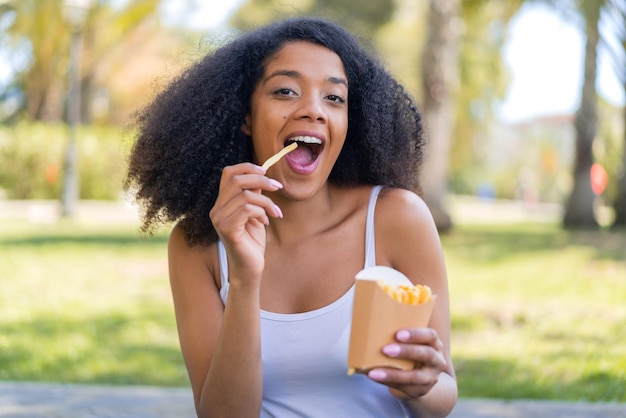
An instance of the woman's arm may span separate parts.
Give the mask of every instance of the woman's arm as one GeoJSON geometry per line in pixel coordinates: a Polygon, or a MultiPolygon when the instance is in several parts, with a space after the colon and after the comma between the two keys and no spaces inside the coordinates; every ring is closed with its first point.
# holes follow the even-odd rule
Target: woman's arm
{"type": "Polygon", "coordinates": [[[258,297],[254,291],[240,292],[231,287],[229,294],[229,302],[224,309],[215,280],[211,272],[216,266],[207,265],[207,251],[217,252],[215,246],[202,250],[188,247],[179,228],[174,228],[169,241],[170,278],[181,350],[189,374],[198,417],[219,416],[259,417],[262,388],[260,350],[258,297]]]}
{"type": "Polygon", "coordinates": [[[428,327],[403,330],[399,330],[396,335],[397,343],[384,347],[383,352],[392,357],[412,359],[417,366],[411,371],[401,371],[394,369],[375,369],[369,372],[370,378],[388,385],[392,394],[402,400],[416,417],[445,417],[450,413],[456,403],[457,393],[455,374],[450,353],[450,325],[449,296],[445,263],[439,237],[429,210],[420,197],[410,192],[398,189],[386,190],[378,201],[376,212],[376,227],[377,263],[390,266],[402,272],[414,282],[430,286],[437,298],[428,327]]]}
{"type": "Polygon", "coordinates": [[[262,368],[260,348],[260,281],[264,266],[265,228],[269,216],[280,216],[272,202],[260,193],[261,190],[276,190],[279,186],[264,176],[264,170],[250,163],[224,168],[218,199],[210,214],[212,220],[226,248],[229,262],[229,292],[226,306],[222,303],[219,293],[219,266],[216,243],[209,247],[188,247],[181,227],[176,227],[171,234],[168,247],[170,278],[181,349],[190,378],[198,416],[259,417],[262,397],[262,368]]]}

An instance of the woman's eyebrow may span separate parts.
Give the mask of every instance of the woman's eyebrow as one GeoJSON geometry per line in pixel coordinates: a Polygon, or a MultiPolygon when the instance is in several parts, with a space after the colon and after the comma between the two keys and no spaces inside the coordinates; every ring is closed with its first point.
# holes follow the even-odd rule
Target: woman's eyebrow
{"type": "Polygon", "coordinates": [[[275,77],[280,76],[284,76],[294,78],[298,78],[300,75],[300,73],[296,71],[292,70],[276,70],[265,78],[265,82],[275,77]]]}
{"type": "MultiPolygon", "coordinates": [[[[276,70],[265,78],[262,83],[265,83],[274,77],[283,76],[294,78],[298,78],[302,75],[300,72],[293,70],[276,70]]],[[[334,84],[342,84],[348,87],[348,82],[344,78],[338,77],[329,77],[327,80],[334,84]]]]}
{"type": "Polygon", "coordinates": [[[334,77],[329,77],[329,81],[335,84],[342,84],[348,87],[348,82],[344,78],[334,77]]]}

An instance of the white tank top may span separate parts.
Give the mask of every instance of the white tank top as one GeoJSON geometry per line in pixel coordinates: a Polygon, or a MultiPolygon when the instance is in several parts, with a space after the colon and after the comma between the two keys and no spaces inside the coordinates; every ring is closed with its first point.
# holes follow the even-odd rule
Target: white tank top
{"type": "MultiPolygon", "coordinates": [[[[407,416],[400,402],[390,394],[386,386],[374,382],[359,373],[348,377],[347,362],[354,289],[354,284],[345,294],[327,306],[308,312],[292,314],[282,314],[261,310],[261,342],[263,373],[263,396],[261,417],[313,417],[328,418],[403,417],[407,416]]],[[[371,191],[367,212],[364,268],[375,266],[374,208],[381,186],[376,186],[371,191]]],[[[226,252],[222,243],[218,241],[218,248],[222,288],[220,292],[222,300],[226,304],[229,287],[226,252]]]]}

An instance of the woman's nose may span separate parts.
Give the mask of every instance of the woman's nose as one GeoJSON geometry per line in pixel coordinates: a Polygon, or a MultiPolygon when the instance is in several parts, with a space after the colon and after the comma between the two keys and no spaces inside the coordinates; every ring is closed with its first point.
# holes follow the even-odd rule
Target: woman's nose
{"type": "Polygon", "coordinates": [[[312,121],[316,121],[325,122],[327,118],[326,112],[324,110],[323,103],[322,99],[316,97],[312,95],[303,97],[302,96],[300,109],[298,111],[298,118],[306,118],[312,121]]]}

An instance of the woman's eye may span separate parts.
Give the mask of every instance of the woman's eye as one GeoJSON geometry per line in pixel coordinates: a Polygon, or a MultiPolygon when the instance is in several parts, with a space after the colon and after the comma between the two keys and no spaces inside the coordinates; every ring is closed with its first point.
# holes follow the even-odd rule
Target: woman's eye
{"type": "Polygon", "coordinates": [[[279,88],[281,89],[277,89],[274,94],[285,96],[288,96],[294,94],[294,93],[291,89],[285,88],[279,88]]]}
{"type": "Polygon", "coordinates": [[[327,96],[328,101],[329,100],[336,103],[341,104],[345,103],[345,99],[343,97],[336,95],[331,95],[327,96]]]}

